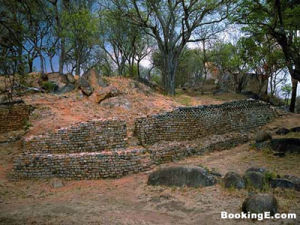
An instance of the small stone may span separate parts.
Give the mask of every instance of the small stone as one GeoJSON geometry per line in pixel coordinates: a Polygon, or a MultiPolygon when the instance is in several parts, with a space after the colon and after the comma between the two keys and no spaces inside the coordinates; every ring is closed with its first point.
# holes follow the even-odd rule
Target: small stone
{"type": "Polygon", "coordinates": [[[272,139],[272,137],[268,132],[264,131],[259,131],[257,134],[255,139],[256,143],[258,143],[270,140],[272,139]]]}
{"type": "Polygon", "coordinates": [[[55,178],[50,181],[52,187],[55,188],[59,188],[64,186],[64,185],[63,181],[57,178],[55,178]]]}

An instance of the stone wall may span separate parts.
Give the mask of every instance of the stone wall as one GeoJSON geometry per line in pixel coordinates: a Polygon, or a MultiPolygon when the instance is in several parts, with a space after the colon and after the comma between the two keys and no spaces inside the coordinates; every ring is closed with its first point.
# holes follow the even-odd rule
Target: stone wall
{"type": "Polygon", "coordinates": [[[70,179],[94,179],[110,177],[120,177],[132,173],[136,173],[149,170],[156,165],[176,160],[193,155],[201,155],[208,151],[226,149],[247,141],[248,137],[246,134],[234,133],[223,135],[214,135],[206,138],[194,140],[189,142],[184,142],[162,143],[154,145],[147,149],[141,147],[132,149],[121,150],[112,152],[99,152],[77,153],[55,154],[23,154],[17,157],[14,163],[14,169],[13,178],[18,179],[43,178],[60,177],[70,179]]]}
{"type": "Polygon", "coordinates": [[[24,140],[24,151],[34,153],[67,153],[90,152],[97,152],[101,151],[106,150],[125,148],[127,144],[126,142],[127,132],[126,125],[125,121],[117,120],[108,120],[104,121],[100,120],[95,120],[91,121],[78,123],[66,128],[62,128],[52,133],[45,135],[35,136],[24,140]]]}
{"type": "Polygon", "coordinates": [[[243,100],[218,105],[214,105],[191,107],[182,107],[178,108],[173,111],[161,114],[140,118],[135,121],[135,134],[138,138],[141,145],[146,145],[161,141],[179,141],[190,140],[214,134],[223,134],[236,131],[246,131],[265,124],[271,120],[275,115],[274,110],[267,104],[259,101],[249,100],[243,100]]]}
{"type": "Polygon", "coordinates": [[[26,123],[27,120],[28,122],[29,117],[32,107],[27,105],[22,102],[15,102],[17,103],[12,103],[0,104],[0,134],[12,131],[23,129],[26,123]]]}
{"type": "Polygon", "coordinates": [[[24,141],[24,153],[18,156],[14,163],[14,171],[13,175],[15,179],[40,178],[61,177],[71,179],[95,179],[109,177],[120,177],[130,173],[135,173],[151,169],[154,165],[161,164],[193,155],[200,155],[210,151],[227,149],[248,141],[248,134],[250,129],[254,129],[265,124],[275,116],[274,110],[268,105],[261,102],[249,100],[244,100],[224,104],[194,107],[182,107],[170,112],[137,119],[135,125],[135,134],[144,146],[126,148],[126,122],[118,120],[103,121],[99,120],[79,123],[67,128],[60,129],[53,133],[29,138],[24,141]]]}

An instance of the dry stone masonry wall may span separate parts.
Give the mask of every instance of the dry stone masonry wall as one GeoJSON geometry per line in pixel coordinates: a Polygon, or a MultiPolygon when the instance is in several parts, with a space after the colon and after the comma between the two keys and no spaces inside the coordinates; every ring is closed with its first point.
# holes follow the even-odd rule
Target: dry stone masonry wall
{"type": "Polygon", "coordinates": [[[243,100],[217,105],[213,105],[193,107],[181,107],[169,112],[137,119],[135,123],[135,132],[141,145],[146,145],[161,141],[179,141],[190,140],[214,134],[223,134],[235,131],[246,131],[265,124],[271,120],[275,115],[274,110],[267,104],[263,102],[251,100],[243,100]]]}
{"type": "Polygon", "coordinates": [[[67,153],[90,152],[97,152],[105,150],[117,150],[121,148],[125,148],[127,144],[126,141],[127,132],[126,125],[125,121],[117,120],[108,120],[104,121],[100,120],[95,120],[91,121],[78,123],[66,128],[59,129],[55,132],[46,135],[42,135],[29,138],[24,141],[24,149],[26,152],[37,153],[67,153]]]}
{"type": "Polygon", "coordinates": [[[0,104],[0,134],[21,129],[23,129],[29,117],[32,107],[21,102],[19,103],[13,103],[0,104]]]}
{"type": "Polygon", "coordinates": [[[96,152],[76,153],[54,154],[23,154],[18,156],[14,163],[14,173],[13,175],[15,179],[42,178],[60,177],[70,179],[88,179],[111,178],[120,177],[132,173],[136,173],[149,170],[154,166],[193,155],[201,155],[209,151],[226,149],[245,142],[249,139],[246,134],[234,133],[223,135],[214,135],[210,137],[184,142],[163,143],[152,146],[148,149],[142,148],[127,149],[111,152],[96,152]]]}
{"type": "Polygon", "coordinates": [[[171,112],[137,119],[135,125],[135,134],[144,146],[126,148],[126,123],[120,120],[92,121],[76,124],[70,127],[61,129],[51,134],[33,137],[24,141],[24,153],[18,156],[14,163],[14,171],[13,175],[15,179],[61,177],[71,179],[95,179],[109,177],[120,177],[127,174],[149,170],[155,165],[177,160],[192,155],[200,155],[210,151],[227,149],[248,141],[248,130],[265,124],[276,115],[273,109],[265,103],[247,100],[216,105],[179,108],[171,112]]]}

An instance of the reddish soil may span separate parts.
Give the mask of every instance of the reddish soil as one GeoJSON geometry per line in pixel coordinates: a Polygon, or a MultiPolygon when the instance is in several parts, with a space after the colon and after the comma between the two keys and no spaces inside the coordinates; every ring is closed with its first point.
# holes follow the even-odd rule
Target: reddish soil
{"type": "Polygon", "coordinates": [[[131,134],[135,118],[148,115],[155,114],[160,112],[169,111],[176,107],[184,105],[185,102],[182,103],[182,98],[187,98],[189,106],[190,105],[219,104],[224,102],[224,100],[215,99],[212,97],[205,96],[201,97],[191,97],[183,95],[174,97],[170,97],[154,92],[148,87],[138,82],[138,88],[133,87],[133,80],[121,77],[114,77],[112,78],[106,78],[110,85],[122,92],[121,96],[129,102],[131,106],[127,108],[117,106],[112,108],[96,103],[94,94],[89,97],[83,96],[79,90],[64,95],[44,94],[36,94],[23,97],[23,99],[27,104],[31,104],[36,108],[30,119],[31,127],[26,136],[40,134],[63,127],[68,126],[74,123],[94,119],[106,119],[117,118],[125,120],[128,125],[129,134],[131,134]]]}
{"type": "MultiPolygon", "coordinates": [[[[11,170],[13,156],[21,151],[19,143],[0,145],[0,224],[8,225],[13,224],[61,224],[65,225],[72,224],[173,224],[184,224],[188,225],[199,224],[209,225],[213,224],[228,225],[234,224],[238,225],[254,224],[258,222],[247,220],[220,220],[220,211],[226,211],[236,213],[240,212],[242,203],[249,193],[245,190],[226,190],[219,184],[211,187],[199,188],[154,187],[146,185],[149,172],[129,175],[120,179],[114,179],[74,181],[64,181],[65,186],[60,188],[53,188],[51,184],[52,180],[29,180],[14,182],[10,180],[8,175],[11,170]]],[[[300,169],[299,164],[300,154],[289,154],[285,157],[279,159],[266,151],[258,151],[251,148],[248,143],[232,149],[223,151],[216,151],[203,156],[191,157],[184,160],[163,165],[162,166],[187,164],[192,165],[200,165],[217,171],[224,175],[227,171],[235,171],[241,174],[248,168],[254,166],[263,167],[282,175],[288,174],[300,177],[300,169]]],[[[268,192],[273,192],[279,202],[279,211],[297,213],[298,220],[266,220],[258,224],[299,224],[300,206],[300,193],[295,191],[275,189],[268,192]]],[[[291,127],[300,126],[300,115],[292,115],[288,114],[267,125],[265,129],[274,130],[280,127],[291,127]]]]}

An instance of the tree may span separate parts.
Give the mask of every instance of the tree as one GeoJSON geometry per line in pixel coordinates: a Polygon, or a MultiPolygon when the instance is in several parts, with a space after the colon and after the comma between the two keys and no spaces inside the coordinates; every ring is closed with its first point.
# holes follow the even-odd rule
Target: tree
{"type": "Polygon", "coordinates": [[[118,75],[125,76],[128,70],[129,76],[135,76],[134,67],[137,66],[137,76],[140,77],[140,69],[139,69],[141,60],[145,58],[152,50],[152,41],[150,37],[146,35],[140,27],[136,25],[128,23],[116,9],[107,7],[99,12],[101,17],[100,24],[101,35],[100,38],[100,45],[117,67],[117,71],[118,75]]]}
{"type": "Polygon", "coordinates": [[[156,40],[158,48],[163,56],[163,84],[166,92],[171,95],[175,95],[175,75],[180,55],[188,42],[200,41],[192,38],[196,29],[202,26],[206,26],[212,24],[222,21],[226,18],[229,8],[230,1],[222,0],[203,1],[193,0],[189,1],[179,0],[174,0],[168,1],[164,0],[160,1],[146,0],[147,1],[135,0],[126,1],[120,0],[114,0],[115,4],[122,13],[122,14],[128,18],[129,22],[137,25],[143,28],[145,32],[156,40]],[[135,14],[131,14],[133,10],[135,14]]]}
{"type": "Polygon", "coordinates": [[[253,36],[243,37],[237,42],[240,43],[240,51],[243,59],[249,67],[249,72],[253,71],[256,78],[259,84],[260,95],[268,94],[261,92],[263,87],[266,82],[270,79],[270,83],[271,95],[275,95],[274,94],[276,87],[283,79],[277,79],[279,74],[284,74],[286,67],[284,57],[282,51],[276,42],[271,38],[267,35],[251,35],[253,36]]]}
{"type": "Polygon", "coordinates": [[[247,74],[250,70],[249,65],[247,62],[247,59],[243,53],[244,48],[241,42],[240,42],[235,45],[229,43],[217,42],[212,52],[212,61],[218,69],[220,74],[219,75],[219,85],[222,86],[224,81],[231,77],[233,82],[233,87],[236,93],[241,93],[247,83],[247,74]]]}
{"type": "Polygon", "coordinates": [[[268,0],[270,1],[258,0],[254,1],[250,0],[240,0],[238,7],[237,12],[232,19],[237,23],[244,25],[244,31],[254,34],[269,34],[279,44],[282,49],[284,56],[286,65],[292,78],[293,89],[292,92],[292,97],[290,107],[290,111],[294,112],[295,107],[297,84],[300,79],[300,39],[299,32],[300,10],[300,5],[298,0],[268,0]]]}
{"type": "Polygon", "coordinates": [[[82,65],[88,60],[92,49],[95,45],[98,36],[97,32],[97,28],[98,20],[96,16],[91,13],[88,9],[83,7],[81,8],[77,8],[73,6],[72,10],[67,12],[66,10],[63,14],[61,22],[63,27],[62,36],[65,39],[68,50],[66,52],[69,56],[69,63],[74,65],[72,69],[75,68],[75,74],[80,75],[82,65]]]}

